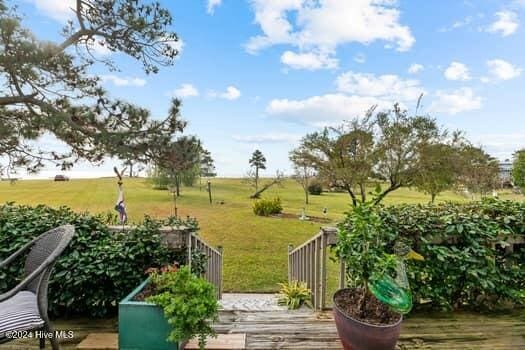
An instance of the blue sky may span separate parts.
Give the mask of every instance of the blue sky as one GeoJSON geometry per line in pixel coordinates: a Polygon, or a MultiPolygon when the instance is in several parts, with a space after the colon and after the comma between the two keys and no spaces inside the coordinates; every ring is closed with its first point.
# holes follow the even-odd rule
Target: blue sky
{"type": "MultiPolygon", "coordinates": [[[[385,109],[397,100],[412,111],[420,93],[424,93],[423,110],[447,128],[464,130],[472,141],[500,159],[509,158],[514,150],[525,146],[525,120],[521,103],[524,99],[525,57],[525,0],[418,1],[397,0],[166,0],[162,3],[170,9],[174,19],[173,28],[183,40],[181,54],[174,66],[163,68],[158,75],[144,75],[139,63],[119,53],[109,56],[121,67],[121,72],[109,72],[100,66],[92,72],[103,76],[105,86],[113,96],[127,99],[150,109],[153,116],[165,116],[171,96],[178,96],[183,100],[182,116],[190,123],[186,133],[198,135],[215,158],[219,176],[240,176],[247,172],[250,153],[258,147],[268,159],[267,176],[279,169],[290,172],[288,153],[303,135],[325,125],[334,125],[357,116],[374,103],[385,109]]],[[[21,0],[19,9],[25,16],[25,22],[41,39],[60,40],[59,30],[71,13],[66,0],[21,0]]],[[[110,175],[114,160],[99,168],[80,163],[70,174],[74,176],[110,175]]],[[[61,147],[46,138],[47,147],[61,147]]],[[[53,174],[55,170],[43,171],[42,176],[53,174]]],[[[99,50],[102,56],[109,53],[99,50]]]]}

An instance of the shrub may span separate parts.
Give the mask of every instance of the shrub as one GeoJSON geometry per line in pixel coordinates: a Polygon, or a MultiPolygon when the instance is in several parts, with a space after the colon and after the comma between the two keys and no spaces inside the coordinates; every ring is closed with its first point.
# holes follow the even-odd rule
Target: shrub
{"type": "Polygon", "coordinates": [[[281,213],[283,209],[280,198],[276,196],[273,200],[264,199],[258,200],[254,203],[253,210],[256,215],[263,216],[268,216],[281,213]]]}
{"type": "MultiPolygon", "coordinates": [[[[185,252],[176,252],[168,249],[162,244],[158,228],[165,223],[145,217],[144,222],[131,231],[124,233],[111,233],[103,223],[104,218],[84,213],[76,213],[65,207],[55,209],[40,205],[36,207],[20,206],[9,203],[0,207],[0,260],[7,258],[24,244],[47,230],[67,223],[75,225],[76,233],[71,243],[55,266],[49,286],[49,310],[54,315],[81,314],[100,316],[115,313],[120,300],[125,296],[145,278],[144,271],[149,267],[161,266],[174,261],[185,263],[185,252]]],[[[6,291],[18,283],[23,273],[23,258],[0,271],[0,290],[6,291]]]]}
{"type": "Polygon", "coordinates": [[[321,183],[317,181],[313,181],[308,187],[307,189],[310,195],[321,195],[323,190],[322,184],[321,183]]]}
{"type": "Polygon", "coordinates": [[[311,290],[307,288],[307,286],[305,282],[292,281],[287,283],[279,283],[280,288],[279,295],[278,304],[281,305],[287,306],[289,310],[293,310],[299,308],[304,304],[312,308],[311,294],[311,290]]]}
{"type": "Polygon", "coordinates": [[[486,200],[465,204],[413,205],[402,205],[380,209],[384,233],[392,237],[390,244],[397,240],[404,240],[425,257],[425,262],[411,263],[407,270],[415,301],[430,300],[432,306],[444,309],[477,309],[481,307],[493,307],[505,301],[522,304],[525,300],[525,249],[518,249],[512,253],[506,255],[503,248],[514,234],[525,234],[525,203],[508,201],[486,200]]]}
{"type": "Polygon", "coordinates": [[[205,280],[194,275],[188,267],[183,267],[177,271],[169,271],[162,273],[153,272],[151,275],[151,282],[155,290],[155,295],[147,297],[145,301],[153,303],[163,308],[166,317],[172,329],[167,339],[174,342],[188,340],[198,335],[200,349],[204,349],[206,337],[215,333],[211,326],[211,322],[217,320],[218,310],[218,303],[215,296],[214,286],[205,280]]]}

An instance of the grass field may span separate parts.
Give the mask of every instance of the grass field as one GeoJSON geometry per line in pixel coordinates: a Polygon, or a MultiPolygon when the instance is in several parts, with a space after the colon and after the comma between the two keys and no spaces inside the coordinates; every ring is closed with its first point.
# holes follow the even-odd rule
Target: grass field
{"type": "MultiPolygon", "coordinates": [[[[278,282],[285,281],[287,274],[287,244],[298,245],[319,231],[320,223],[306,222],[295,219],[269,218],[255,216],[252,211],[252,200],[248,199],[250,192],[249,187],[238,179],[212,179],[213,206],[209,204],[207,192],[196,187],[183,189],[178,201],[179,215],[197,217],[201,227],[201,236],[212,245],[222,245],[224,249],[224,291],[264,292],[276,290],[278,282]],[[222,200],[224,204],[216,204],[222,200]]],[[[116,184],[113,178],[73,180],[67,182],[54,182],[50,180],[22,180],[11,186],[8,182],[0,182],[0,203],[12,201],[22,204],[44,204],[52,206],[66,205],[77,211],[88,211],[94,213],[112,210],[116,199],[116,184]]],[[[165,217],[170,215],[173,206],[171,196],[167,191],[153,190],[145,179],[125,179],[124,185],[128,212],[131,221],[140,221],[145,213],[154,217],[165,217]]],[[[306,209],[307,215],[322,217],[322,208],[328,208],[328,218],[334,222],[342,217],[349,206],[349,196],[343,193],[324,193],[322,196],[310,196],[310,204],[306,209]]],[[[265,193],[266,197],[280,196],[283,203],[285,213],[299,214],[304,206],[304,194],[298,184],[290,180],[285,182],[282,187],[273,188],[265,193]]],[[[429,197],[409,189],[403,188],[387,196],[385,204],[428,202],[429,197]]],[[[439,201],[451,200],[456,201],[465,201],[464,197],[448,192],[438,197],[439,201]]],[[[503,196],[509,198],[518,198],[510,195],[503,196]]]]}

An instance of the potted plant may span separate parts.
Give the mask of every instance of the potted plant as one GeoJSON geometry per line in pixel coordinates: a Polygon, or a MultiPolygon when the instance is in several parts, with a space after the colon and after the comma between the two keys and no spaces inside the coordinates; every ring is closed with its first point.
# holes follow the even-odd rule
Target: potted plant
{"type": "Polygon", "coordinates": [[[357,204],[347,216],[346,220],[338,226],[338,242],[335,248],[337,257],[345,263],[348,282],[348,288],[338,290],[334,295],[334,316],[339,335],[345,349],[360,350],[385,350],[394,349],[399,336],[403,313],[409,312],[412,306],[412,300],[404,268],[403,259],[408,258],[422,259],[422,257],[401,244],[396,244],[397,254],[393,254],[394,248],[393,242],[395,237],[386,237],[386,230],[382,230],[382,221],[372,201],[357,204]]]}
{"type": "Polygon", "coordinates": [[[160,269],[150,269],[148,278],[123,300],[119,305],[119,350],[176,350],[183,349],[186,342],[193,337],[198,337],[200,349],[204,349],[206,337],[216,335],[211,327],[211,322],[217,320],[218,306],[213,285],[192,273],[188,267],[177,268],[173,266],[160,269]]]}

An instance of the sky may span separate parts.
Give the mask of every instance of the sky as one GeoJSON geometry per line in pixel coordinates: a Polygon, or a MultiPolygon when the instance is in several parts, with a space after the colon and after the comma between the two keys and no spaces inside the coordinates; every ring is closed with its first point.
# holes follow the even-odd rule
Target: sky
{"type": "MultiPolygon", "coordinates": [[[[122,54],[109,53],[101,47],[97,54],[110,57],[121,68],[117,73],[95,66],[92,74],[99,74],[111,96],[126,99],[149,109],[153,117],[160,118],[166,115],[171,97],[179,97],[183,104],[181,115],[190,124],[184,133],[198,135],[215,160],[219,176],[242,176],[249,168],[248,158],[255,149],[260,149],[267,158],[266,175],[271,176],[277,170],[292,172],[288,154],[305,134],[358,117],[373,104],[387,110],[396,101],[413,112],[419,96],[423,92],[422,111],[450,130],[463,130],[471,141],[499,159],[510,158],[515,150],[525,146],[525,120],[521,103],[525,98],[525,0],[443,0],[439,1],[391,0],[161,0],[173,15],[173,29],[181,38],[181,53],[174,66],[162,68],[157,75],[145,75],[139,63],[122,54]]],[[[41,39],[60,41],[60,29],[71,15],[72,0],[19,0],[18,4],[26,25],[41,39]]],[[[101,168],[82,163],[66,174],[74,177],[111,176],[111,169],[118,161],[109,159],[101,168]]],[[[44,147],[64,147],[48,137],[39,142],[44,147]]],[[[40,177],[53,176],[57,171],[51,167],[40,173],[40,177]]]]}

